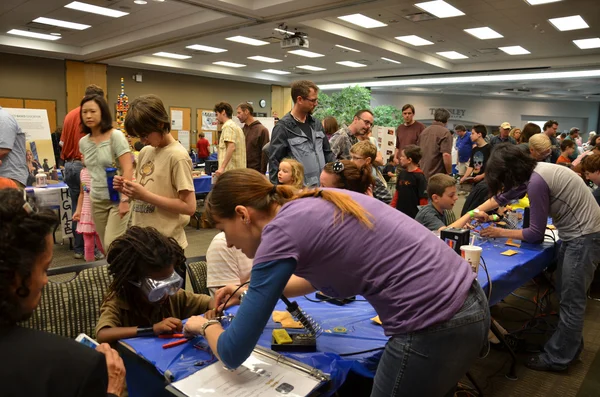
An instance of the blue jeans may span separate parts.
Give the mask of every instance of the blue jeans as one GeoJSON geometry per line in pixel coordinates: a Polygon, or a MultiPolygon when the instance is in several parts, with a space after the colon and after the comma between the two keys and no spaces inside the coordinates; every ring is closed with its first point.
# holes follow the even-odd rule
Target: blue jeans
{"type": "MultiPolygon", "coordinates": [[[[73,214],[76,210],[80,192],[81,181],[80,178],[80,173],[83,167],[82,161],[66,161],[64,166],[65,168],[64,180],[67,185],[71,199],[72,205],[73,214]]],[[[72,220],[72,224],[74,241],[73,245],[75,254],[84,254],[84,245],[83,236],[76,231],[77,227],[77,222],[72,220]]]]}
{"type": "Polygon", "coordinates": [[[577,358],[583,347],[583,332],[585,310],[587,301],[587,291],[593,279],[595,270],[600,260],[600,233],[593,233],[567,241],[562,242],[559,252],[556,280],[556,287],[560,305],[558,327],[544,347],[544,353],[540,356],[546,363],[564,367],[577,358]]]}
{"type": "Polygon", "coordinates": [[[432,397],[453,395],[456,384],[467,371],[486,345],[490,319],[488,303],[485,294],[475,280],[462,307],[450,320],[413,333],[393,336],[387,343],[376,372],[371,397],[425,396],[432,397]]]}

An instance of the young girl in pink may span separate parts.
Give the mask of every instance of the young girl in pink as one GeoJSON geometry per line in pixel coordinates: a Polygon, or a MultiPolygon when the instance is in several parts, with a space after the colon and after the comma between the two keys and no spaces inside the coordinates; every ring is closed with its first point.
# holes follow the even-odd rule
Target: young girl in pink
{"type": "Polygon", "coordinates": [[[83,167],[80,174],[81,184],[81,188],[76,211],[73,216],[73,220],[78,221],[77,232],[83,235],[84,241],[84,256],[86,261],[90,262],[95,260],[95,246],[104,254],[104,251],[99,236],[96,232],[95,225],[92,216],[92,212],[90,196],[91,186],[91,178],[87,168],[83,167]]]}

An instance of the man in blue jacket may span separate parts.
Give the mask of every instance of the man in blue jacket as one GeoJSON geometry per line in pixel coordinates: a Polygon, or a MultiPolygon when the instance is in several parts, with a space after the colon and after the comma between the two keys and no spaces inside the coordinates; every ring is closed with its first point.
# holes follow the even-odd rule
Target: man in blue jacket
{"type": "Polygon", "coordinates": [[[294,105],[292,110],[280,119],[273,129],[269,150],[269,174],[272,184],[278,184],[277,176],[280,162],[285,158],[291,157],[302,163],[304,167],[304,185],[309,186],[318,186],[320,174],[326,163],[334,161],[334,156],[324,132],[320,121],[313,118],[312,113],[318,102],[318,87],[313,81],[295,81],[291,85],[291,94],[294,105]]]}
{"type": "Polygon", "coordinates": [[[456,146],[458,153],[458,172],[460,177],[462,177],[468,167],[471,156],[473,143],[470,138],[471,132],[467,131],[464,125],[456,125],[454,129],[457,135],[456,146]]]}

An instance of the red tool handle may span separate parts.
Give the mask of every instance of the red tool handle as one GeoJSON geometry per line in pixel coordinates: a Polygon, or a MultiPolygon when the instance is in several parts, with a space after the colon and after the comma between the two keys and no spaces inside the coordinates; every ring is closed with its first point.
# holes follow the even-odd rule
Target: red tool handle
{"type": "Polygon", "coordinates": [[[181,345],[189,341],[187,340],[189,339],[180,339],[175,341],[167,343],[162,346],[163,349],[166,349],[181,345]]]}
{"type": "Polygon", "coordinates": [[[176,333],[174,334],[162,334],[158,336],[158,338],[165,339],[183,338],[184,338],[184,334],[180,333],[176,333]]]}

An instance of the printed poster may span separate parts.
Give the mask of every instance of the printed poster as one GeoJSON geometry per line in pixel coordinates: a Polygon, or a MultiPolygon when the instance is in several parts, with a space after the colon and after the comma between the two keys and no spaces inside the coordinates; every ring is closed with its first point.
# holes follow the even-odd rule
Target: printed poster
{"type": "Polygon", "coordinates": [[[216,113],[212,111],[202,111],[202,126],[201,130],[216,131],[217,129],[217,122],[216,113]]]}

